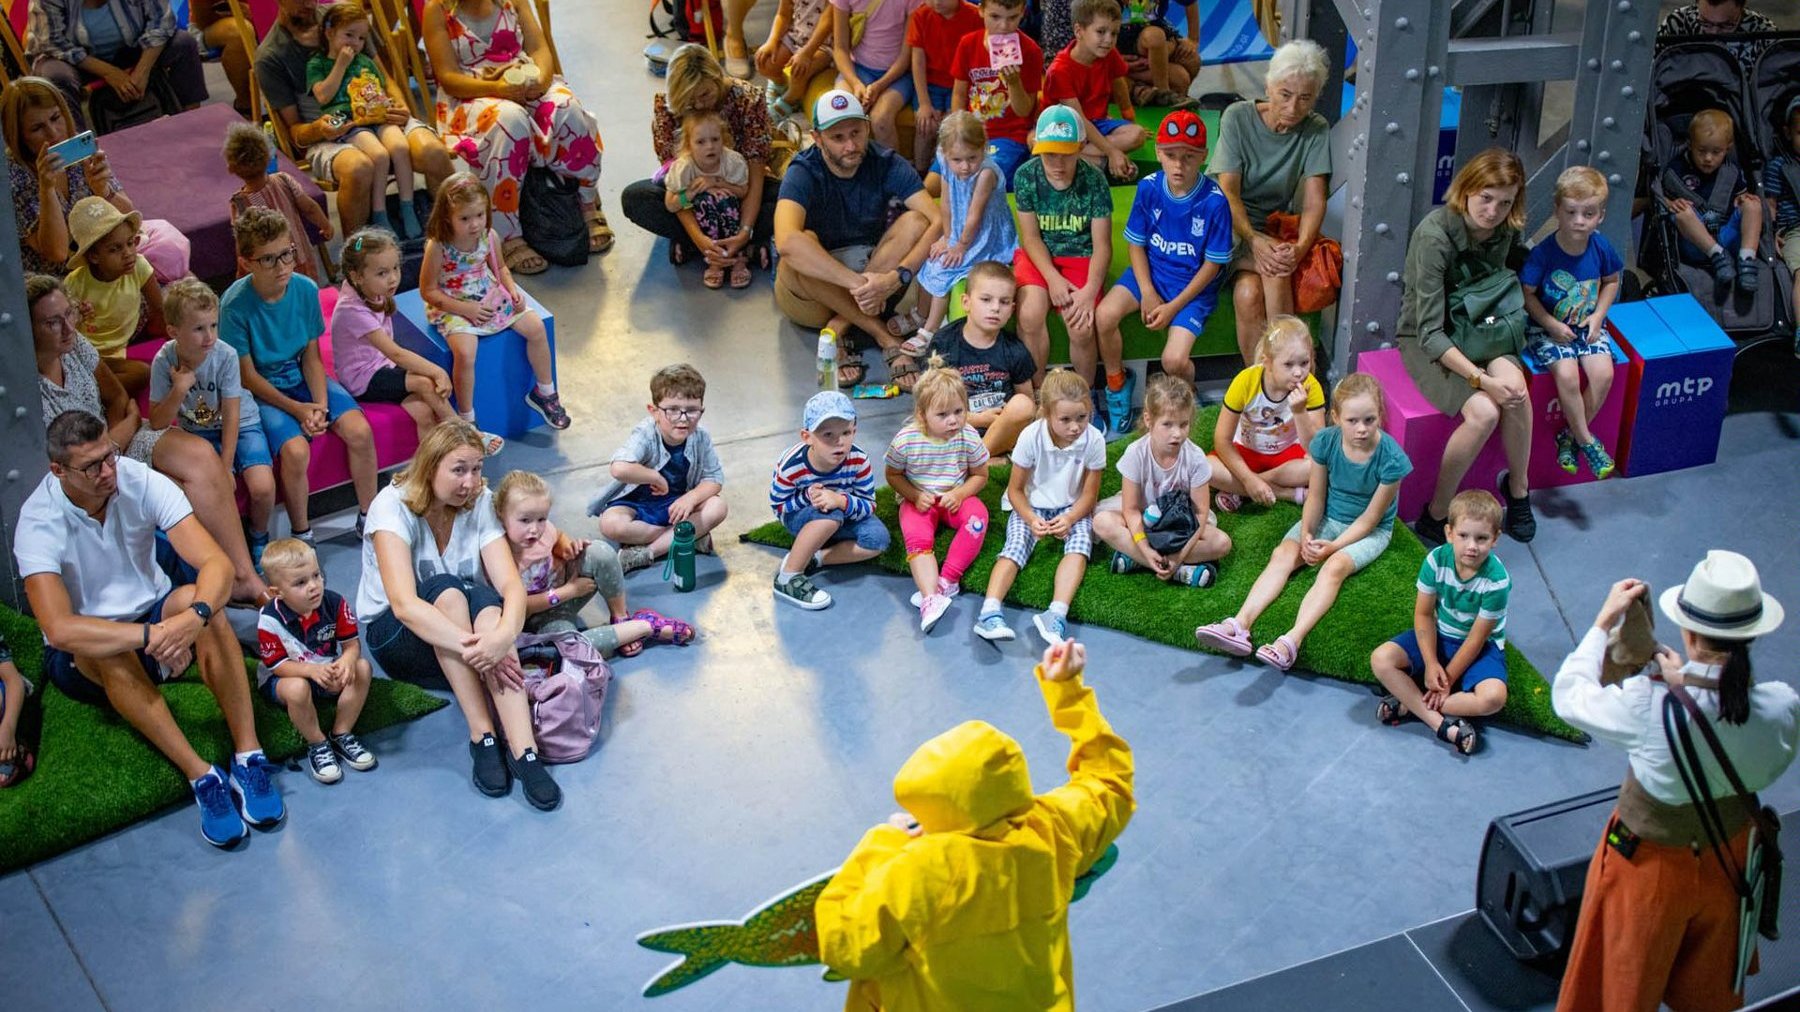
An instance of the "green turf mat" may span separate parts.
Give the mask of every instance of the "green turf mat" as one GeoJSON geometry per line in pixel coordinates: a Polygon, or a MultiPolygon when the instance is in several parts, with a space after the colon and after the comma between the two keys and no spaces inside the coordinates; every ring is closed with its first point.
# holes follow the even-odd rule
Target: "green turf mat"
{"type": "MultiPolygon", "coordinates": [[[[129,825],[173,804],[193,805],[191,791],[181,774],[119,717],[72,700],[47,684],[42,672],[42,635],[34,620],[0,606],[0,627],[22,673],[36,685],[43,712],[36,772],[15,787],[0,791],[0,874],[27,865],[129,825]]],[[[161,689],[182,731],[202,756],[222,759],[232,753],[229,732],[212,696],[192,670],[182,679],[161,689]]],[[[417,718],[445,706],[447,701],[406,683],[376,678],[357,727],[360,734],[417,718]]],[[[277,762],[303,753],[303,743],[284,712],[255,694],[256,728],[267,755],[277,762]]],[[[254,659],[246,659],[246,677],[254,678],[254,659]]]]}
{"type": "MultiPolygon", "coordinates": [[[[1144,573],[1115,576],[1105,566],[1112,551],[1096,539],[1096,553],[1071,607],[1073,622],[1102,625],[1176,647],[1199,650],[1191,630],[1234,613],[1288,528],[1299,518],[1299,507],[1284,503],[1265,510],[1250,505],[1237,514],[1220,514],[1220,525],[1233,539],[1233,551],[1221,564],[1218,584],[1208,589],[1167,585],[1144,573]]],[[[1377,645],[1411,627],[1416,592],[1414,583],[1426,550],[1406,526],[1397,523],[1390,546],[1376,562],[1346,582],[1335,605],[1304,642],[1296,667],[1347,681],[1374,684],[1367,658],[1377,645]]],[[[1511,644],[1506,650],[1509,701],[1498,718],[1514,725],[1571,741],[1586,742],[1586,735],[1555,716],[1544,676],[1511,644]]],[[[961,583],[966,590],[981,593],[1004,541],[999,502],[1009,474],[1007,465],[995,464],[982,496],[995,520],[994,530],[961,583]]],[[[1007,600],[1033,610],[1048,607],[1059,549],[1042,545],[1019,576],[1007,600]]],[[[1289,627],[1314,574],[1309,568],[1296,575],[1283,594],[1258,621],[1254,636],[1259,645],[1289,627]]],[[[886,570],[907,574],[892,490],[878,490],[877,512],[895,534],[889,549],[877,562],[886,570]]],[[[776,521],[741,535],[743,541],[786,548],[792,536],[776,521]]],[[[1129,442],[1119,440],[1108,447],[1109,466],[1102,480],[1101,498],[1117,493],[1121,481],[1114,465],[1129,442]]],[[[1209,450],[1218,407],[1203,409],[1194,428],[1194,440],[1209,450]]],[[[943,529],[937,546],[941,555],[953,532],[943,529]]]]}

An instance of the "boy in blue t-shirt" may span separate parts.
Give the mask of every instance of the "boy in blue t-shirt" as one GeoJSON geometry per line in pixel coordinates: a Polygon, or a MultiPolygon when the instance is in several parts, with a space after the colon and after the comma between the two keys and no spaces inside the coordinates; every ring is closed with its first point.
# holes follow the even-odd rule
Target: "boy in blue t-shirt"
{"type": "Polygon", "coordinates": [[[1420,718],[1463,756],[1475,751],[1480,729],[1466,718],[1488,716],[1504,707],[1507,695],[1504,647],[1510,576],[1492,549],[1500,536],[1502,509],[1498,500],[1485,490],[1459,492],[1448,509],[1447,541],[1428,553],[1418,573],[1414,627],[1375,649],[1370,659],[1372,670],[1388,692],[1377,707],[1381,723],[1396,727],[1410,715],[1420,718]]]}
{"type": "Polygon", "coordinates": [[[1102,301],[1096,313],[1099,351],[1106,373],[1105,402],[1109,439],[1131,432],[1132,378],[1123,368],[1121,321],[1136,310],[1147,328],[1168,331],[1161,361],[1164,370],[1191,383],[1195,373],[1188,355],[1217,302],[1226,264],[1231,261],[1233,242],[1230,205],[1213,181],[1200,172],[1207,158],[1206,128],[1195,112],[1179,109],[1165,116],[1156,134],[1156,151],[1161,170],[1139,181],[1125,230],[1131,266],[1102,301]]]}
{"type": "Polygon", "coordinates": [[[1612,475],[1615,462],[1588,426],[1607,398],[1614,376],[1612,349],[1604,330],[1605,317],[1620,291],[1623,265],[1620,256],[1598,229],[1604,217],[1608,186],[1601,173],[1589,166],[1571,166],[1558,176],[1554,194],[1557,231],[1532,249],[1519,274],[1528,313],[1534,325],[1526,352],[1554,377],[1565,425],[1556,435],[1559,465],[1571,475],[1577,472],[1576,450],[1580,451],[1597,480],[1612,475]],[[1585,373],[1589,386],[1584,397],[1581,387],[1581,376],[1585,373]]]}
{"type": "Polygon", "coordinates": [[[267,208],[252,208],[238,217],[233,226],[239,266],[246,274],[232,284],[220,300],[219,337],[238,352],[242,383],[259,404],[262,429],[278,460],[281,490],[294,538],[313,543],[308,510],[310,441],[330,429],[345,443],[359,509],[356,532],[361,536],[363,519],[377,490],[377,465],[372,430],[353,397],[334,379],[326,376],[318,342],[325,328],[315,282],[295,273],[298,251],[283,214],[267,208]]]}
{"type": "MultiPolygon", "coordinates": [[[[1769,159],[1765,167],[1762,180],[1763,197],[1774,220],[1778,249],[1788,271],[1800,282],[1800,96],[1796,96],[1788,105],[1785,112],[1783,137],[1787,147],[1769,159]]],[[[1800,356],[1800,284],[1795,285],[1796,328],[1795,351],[1800,356]]]]}

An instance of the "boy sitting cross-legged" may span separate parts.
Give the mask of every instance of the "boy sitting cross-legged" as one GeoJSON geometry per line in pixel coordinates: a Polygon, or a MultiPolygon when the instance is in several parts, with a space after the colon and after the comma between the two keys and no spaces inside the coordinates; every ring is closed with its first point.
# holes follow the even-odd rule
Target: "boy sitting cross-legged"
{"type": "Polygon", "coordinates": [[[620,545],[619,560],[624,573],[647,567],[668,552],[674,525],[687,520],[695,527],[696,550],[707,555],[713,551],[711,533],[727,516],[727,505],[722,495],[723,469],[709,433],[698,424],[705,409],[706,380],[693,366],[683,363],[662,368],[651,377],[648,417],[635,424],[625,443],[614,452],[610,466],[611,481],[589,500],[588,513],[599,516],[601,534],[620,545]]]}
{"type": "Polygon", "coordinates": [[[1497,713],[1506,703],[1505,624],[1511,578],[1492,550],[1500,535],[1502,511],[1499,502],[1486,490],[1470,490],[1457,494],[1448,510],[1448,541],[1429,552],[1418,574],[1414,627],[1376,649],[1369,663],[1388,693],[1377,707],[1380,721],[1395,727],[1410,715],[1418,717],[1464,756],[1477,748],[1479,728],[1468,719],[1497,713]]]}
{"type": "Polygon", "coordinates": [[[783,452],[776,465],[770,492],[771,508],[795,540],[774,578],[775,599],[809,610],[821,610],[832,603],[831,595],[813,585],[806,572],[813,566],[848,564],[878,557],[889,545],[889,529],[874,514],[873,464],[864,451],[854,443],[858,413],[849,397],[839,391],[822,391],[812,396],[804,407],[801,441],[783,452]]]}
{"type": "Polygon", "coordinates": [[[342,596],[326,588],[314,548],[296,538],[284,538],[270,543],[264,552],[264,569],[276,598],[261,609],[258,624],[260,662],[257,675],[259,687],[269,701],[284,706],[294,726],[308,745],[307,768],[313,779],[326,785],[341,780],[340,759],[357,771],[372,770],[379,763],[352,733],[371,686],[372,668],[361,656],[358,623],[342,596]],[[334,729],[328,738],[321,728],[315,701],[336,699],[334,729]]]}
{"type": "Polygon", "coordinates": [[[983,434],[983,443],[991,456],[1010,453],[1020,433],[1036,416],[1033,379],[1037,366],[1029,349],[1005,329],[1012,312],[1016,288],[1011,272],[997,261],[982,261],[971,268],[962,300],[966,316],[941,327],[932,340],[928,361],[933,368],[941,366],[956,370],[963,379],[969,398],[967,423],[983,434]]]}

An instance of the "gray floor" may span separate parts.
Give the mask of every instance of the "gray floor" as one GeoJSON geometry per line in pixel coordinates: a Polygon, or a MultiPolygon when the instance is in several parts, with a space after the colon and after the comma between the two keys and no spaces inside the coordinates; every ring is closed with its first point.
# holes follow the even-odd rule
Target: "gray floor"
{"type": "MultiPolygon", "coordinates": [[[[631,578],[632,601],[696,620],[704,637],[688,649],[655,648],[620,664],[603,745],[587,762],[556,771],[569,799],[555,815],[481,797],[469,786],[464,727],[454,708],[371,738],[382,768],[326,789],[293,772],[283,778],[289,823],[228,854],[198,840],[194,812],[183,807],[0,881],[0,992],[8,1009],[269,1007],[625,1007],[670,958],[634,946],[637,932],[678,922],[738,916],[781,889],[835,865],[868,825],[892,811],[891,775],[917,742],[966,718],[983,717],[1021,738],[1042,787],[1058,782],[1064,753],[1029,679],[1030,650],[1021,642],[999,652],[968,634],[976,602],[965,598],[928,641],[917,636],[905,580],[869,571],[827,574],[837,605],[818,615],[777,607],[767,591],[776,555],[723,538],[694,595],[675,595],[650,571],[631,578]]],[[[1617,782],[1623,757],[1496,728],[1482,754],[1460,762],[1418,728],[1380,728],[1366,689],[1156,646],[1101,629],[1082,629],[1104,711],[1136,748],[1141,806],[1116,867],[1070,914],[1083,1009],[1145,1009],[1351,947],[1470,909],[1478,847],[1490,817],[1617,782]]],[[[618,189],[650,168],[646,114],[656,81],[641,71],[642,4],[558,5],[556,25],[568,74],[600,118],[609,149],[603,191],[621,240],[597,265],[532,278],[526,286],[557,313],[562,385],[575,428],[512,441],[494,470],[528,467],[554,476],[563,526],[591,533],[580,508],[602,462],[642,410],[649,374],[675,359],[695,362],[711,381],[706,419],[727,464],[732,533],[764,521],[768,467],[793,436],[811,381],[810,337],[775,321],[767,288],[712,293],[616,214],[618,189]]],[[[1538,495],[1543,528],[1534,546],[1501,548],[1515,579],[1513,641],[1552,671],[1612,579],[1635,574],[1662,586],[1681,579],[1704,547],[1732,547],[1756,557],[1774,593],[1800,607],[1800,551],[1793,540],[1800,488],[1794,413],[1732,416],[1716,466],[1538,495]]],[[[730,968],[653,1006],[668,1009],[831,1008],[843,995],[812,972],[730,968]]],[[[1794,680],[1800,620],[1758,648],[1765,676],[1794,680]]],[[[355,547],[344,537],[325,549],[331,583],[347,593],[357,580],[355,547]]],[[[882,447],[908,405],[869,404],[860,440],[882,447]]],[[[1769,793],[1783,811],[1800,804],[1800,776],[1789,775],[1769,793]]],[[[321,522],[322,532],[349,527],[342,514],[321,522]]]]}

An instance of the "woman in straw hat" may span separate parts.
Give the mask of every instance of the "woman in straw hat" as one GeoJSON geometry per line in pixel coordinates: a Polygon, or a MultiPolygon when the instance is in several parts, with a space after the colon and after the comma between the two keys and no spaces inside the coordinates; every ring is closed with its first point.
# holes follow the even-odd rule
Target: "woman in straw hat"
{"type": "MultiPolygon", "coordinates": [[[[1744,1001],[1734,985],[1739,945],[1739,896],[1712,850],[1663,723],[1663,703],[1672,686],[1684,686],[1714,729],[1745,787],[1756,792],[1775,782],[1794,760],[1800,719],[1800,694],[1783,682],[1752,683],[1751,641],[1779,627],[1784,613],[1779,601],[1763,592],[1754,563],[1735,552],[1713,550],[1695,566],[1687,583],[1666,590],[1658,600],[1663,613],[1680,628],[1685,662],[1669,647],[1659,647],[1653,673],[1603,687],[1600,675],[1609,632],[1649,589],[1637,579],[1616,582],[1586,635],[1558,672],[1553,686],[1554,709],[1567,722],[1627,750],[1630,764],[1615,811],[1590,863],[1576,935],[1558,1001],[1560,1010],[1653,1010],[1662,1002],[1677,1010],[1734,1009],[1744,1001]]],[[[1696,728],[1692,729],[1704,774],[1740,868],[1746,856],[1750,816],[1696,728]]]]}

